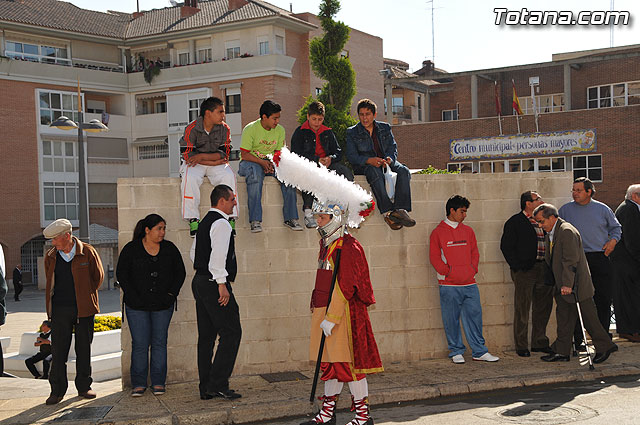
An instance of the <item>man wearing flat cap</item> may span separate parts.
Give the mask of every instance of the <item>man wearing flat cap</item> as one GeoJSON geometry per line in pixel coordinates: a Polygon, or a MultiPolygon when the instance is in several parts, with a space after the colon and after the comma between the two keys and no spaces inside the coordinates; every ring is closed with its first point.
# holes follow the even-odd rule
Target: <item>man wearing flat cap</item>
{"type": "Polygon", "coordinates": [[[90,399],[96,398],[96,393],[91,388],[92,383],[90,362],[94,323],[94,314],[99,313],[98,290],[105,276],[99,255],[93,247],[72,236],[72,226],[68,219],[58,219],[45,228],[43,232],[45,238],[50,239],[53,247],[46,252],[44,261],[46,280],[46,306],[47,314],[52,323],[52,339],[55,343],[52,348],[52,361],[49,380],[52,391],[45,404],[50,405],[56,404],[62,400],[68,388],[66,364],[71,343],[74,326],[75,328],[76,375],[75,384],[79,397],[90,399]]]}

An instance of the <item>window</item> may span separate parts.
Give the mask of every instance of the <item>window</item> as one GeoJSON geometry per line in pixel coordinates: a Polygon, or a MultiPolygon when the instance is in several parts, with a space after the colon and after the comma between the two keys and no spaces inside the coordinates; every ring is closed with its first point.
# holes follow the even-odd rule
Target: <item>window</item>
{"type": "Polygon", "coordinates": [[[211,62],[212,60],[212,52],[211,48],[206,48],[202,49],[197,50],[197,62],[200,63],[204,63],[211,62]]]}
{"type": "Polygon", "coordinates": [[[77,172],[77,167],[76,165],[77,161],[75,150],[75,143],[71,142],[67,142],[43,140],[42,144],[43,150],[43,172],[77,172]]]}
{"type": "Polygon", "coordinates": [[[422,114],[422,99],[421,95],[418,95],[417,98],[417,113],[418,121],[423,121],[422,114]]]}
{"type": "Polygon", "coordinates": [[[15,59],[21,59],[36,62],[48,63],[66,65],[71,65],[71,62],[68,58],[68,52],[66,47],[55,47],[25,43],[13,41],[5,41],[5,55],[15,59]]]}
{"type": "Polygon", "coordinates": [[[240,41],[238,40],[231,40],[233,41],[229,41],[225,42],[226,59],[234,59],[240,57],[240,41]]]}
{"type": "Polygon", "coordinates": [[[66,218],[70,220],[78,220],[78,183],[56,182],[45,181],[43,184],[44,210],[44,220],[51,221],[61,218],[66,218]]]}
{"type": "Polygon", "coordinates": [[[601,182],[603,178],[602,167],[602,155],[596,154],[597,155],[574,156],[572,158],[573,171],[574,179],[581,177],[586,177],[595,182],[601,182]]]}
{"type": "Polygon", "coordinates": [[[269,42],[267,41],[261,41],[258,43],[259,51],[259,55],[268,55],[269,53],[269,42]]]}
{"type": "Polygon", "coordinates": [[[473,163],[469,162],[464,162],[466,163],[449,163],[447,166],[447,170],[451,172],[453,172],[457,171],[461,173],[472,173],[473,171],[473,163]]]}
{"type": "Polygon", "coordinates": [[[159,144],[138,146],[138,160],[166,158],[168,157],[168,144],[164,143],[159,144]]]}
{"type": "Polygon", "coordinates": [[[167,112],[167,108],[166,101],[164,100],[160,101],[154,101],[154,112],[157,113],[165,113],[167,112]]]}
{"type": "Polygon", "coordinates": [[[79,122],[78,111],[77,94],[60,92],[39,91],[40,125],[48,125],[53,121],[63,115],[69,118],[75,122],[79,122]]]}
{"type": "Polygon", "coordinates": [[[316,96],[320,95],[322,91],[322,88],[317,87],[316,86],[315,91],[316,96]]]}
{"type": "MultiPolygon", "coordinates": [[[[535,96],[536,106],[538,113],[542,113],[559,112],[564,110],[564,94],[560,93],[555,94],[543,95],[535,96]]],[[[534,115],[534,110],[531,96],[526,96],[524,97],[519,97],[521,108],[522,106],[522,112],[526,115],[534,115]]],[[[515,109],[512,114],[516,114],[515,109]]]]}
{"type": "Polygon", "coordinates": [[[592,87],[587,88],[588,101],[587,105],[589,109],[617,106],[623,106],[640,104],[640,81],[628,82],[592,87]]]}
{"type": "Polygon", "coordinates": [[[538,158],[516,159],[506,160],[484,161],[479,162],[479,173],[530,172],[534,171],[541,172],[558,172],[565,171],[565,157],[556,157],[538,158]]]}
{"type": "Polygon", "coordinates": [[[189,107],[188,111],[189,115],[189,122],[191,122],[195,120],[199,116],[201,103],[206,99],[202,98],[200,99],[193,99],[189,100],[189,107]]]}
{"type": "Polygon", "coordinates": [[[403,112],[403,98],[401,97],[393,97],[392,100],[392,110],[394,114],[398,114],[403,112]]]}
{"type": "Polygon", "coordinates": [[[443,110],[442,113],[442,121],[458,120],[458,113],[457,109],[452,109],[450,110],[443,110]]]}
{"type": "Polygon", "coordinates": [[[93,113],[100,114],[106,111],[106,103],[105,101],[93,100],[88,99],[86,102],[86,112],[89,113],[93,113]]]}
{"type": "Polygon", "coordinates": [[[276,53],[283,54],[285,53],[284,46],[284,37],[282,36],[277,35],[275,36],[276,48],[276,53]]]}
{"type": "Polygon", "coordinates": [[[226,113],[237,113],[241,112],[241,94],[227,94],[225,102],[225,109],[226,113]]]}
{"type": "Polygon", "coordinates": [[[479,169],[480,173],[505,173],[505,161],[484,161],[479,163],[479,169]]]}
{"type": "Polygon", "coordinates": [[[188,52],[184,52],[180,53],[179,51],[178,56],[178,64],[182,66],[187,65],[190,63],[189,58],[189,54],[188,52]]]}

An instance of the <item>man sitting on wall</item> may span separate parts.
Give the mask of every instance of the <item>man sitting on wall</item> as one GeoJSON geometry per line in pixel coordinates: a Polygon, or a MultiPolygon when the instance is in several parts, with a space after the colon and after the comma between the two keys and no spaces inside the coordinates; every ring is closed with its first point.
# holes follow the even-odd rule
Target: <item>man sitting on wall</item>
{"type": "Polygon", "coordinates": [[[407,214],[411,209],[410,176],[409,168],[397,161],[397,147],[390,124],[376,121],[376,104],[368,99],[361,99],[358,104],[357,109],[360,122],[354,126],[347,129],[346,142],[346,152],[347,158],[353,167],[355,174],[364,174],[371,187],[380,211],[389,227],[394,230],[400,230],[403,226],[412,227],[417,223],[407,214]],[[394,198],[390,200],[385,185],[384,170],[387,166],[397,174],[394,198]]]}
{"type": "MultiPolygon", "coordinates": [[[[307,120],[303,124],[296,129],[291,139],[291,151],[310,160],[322,165],[353,182],[353,174],[349,168],[341,163],[342,156],[342,152],[332,129],[322,124],[325,117],[325,107],[320,101],[314,101],[308,105],[307,120]]],[[[312,213],[312,207],[314,198],[312,194],[302,191],[304,219],[306,227],[311,228],[317,227],[316,221],[312,213]]]]}
{"type": "MultiPolygon", "coordinates": [[[[182,179],[181,185],[182,195],[182,216],[190,223],[190,236],[195,237],[199,224],[200,187],[206,175],[213,186],[224,184],[230,187],[235,193],[236,187],[235,174],[228,163],[228,159],[231,147],[230,128],[224,121],[225,117],[225,108],[221,99],[214,97],[210,97],[203,101],[200,107],[200,116],[186,127],[184,134],[180,141],[183,161],[180,172],[182,179]]],[[[233,210],[232,218],[237,216],[237,209],[233,210]]]]}
{"type": "MultiPolygon", "coordinates": [[[[268,155],[273,154],[284,146],[285,136],[285,130],[279,123],[281,112],[280,105],[270,100],[265,100],[260,108],[260,118],[246,125],[242,131],[241,152],[241,160],[239,166],[238,174],[245,177],[246,181],[250,224],[252,233],[262,232],[262,187],[265,175],[275,176],[272,162],[268,159],[268,155]]],[[[284,203],[283,207],[284,225],[292,230],[299,231],[304,230],[297,221],[298,217],[296,201],[296,188],[280,183],[284,203]]]]}

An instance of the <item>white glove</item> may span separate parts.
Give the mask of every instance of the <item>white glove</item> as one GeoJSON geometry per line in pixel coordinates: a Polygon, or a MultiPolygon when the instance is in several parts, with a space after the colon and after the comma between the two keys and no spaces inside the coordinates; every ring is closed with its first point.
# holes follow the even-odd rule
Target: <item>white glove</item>
{"type": "Polygon", "coordinates": [[[321,322],[320,326],[325,336],[327,337],[331,335],[333,327],[335,326],[335,323],[329,321],[325,319],[321,322]]]}

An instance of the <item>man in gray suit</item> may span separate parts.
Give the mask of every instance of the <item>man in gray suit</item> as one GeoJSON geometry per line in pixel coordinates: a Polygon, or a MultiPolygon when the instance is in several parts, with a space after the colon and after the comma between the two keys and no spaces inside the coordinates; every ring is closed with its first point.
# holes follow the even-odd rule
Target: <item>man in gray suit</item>
{"type": "Polygon", "coordinates": [[[595,346],[596,352],[593,362],[598,363],[604,362],[612,353],[618,350],[617,345],[613,343],[599,321],[595,304],[593,300],[594,289],[580,235],[577,229],[567,222],[559,218],[557,208],[550,204],[542,204],[534,210],[533,215],[536,221],[547,233],[545,240],[546,247],[545,254],[545,259],[552,272],[548,278],[554,283],[555,288],[557,331],[557,338],[551,347],[555,353],[540,358],[546,362],[565,361],[570,361],[571,342],[573,333],[578,316],[576,305],[576,298],[580,303],[580,307],[584,324],[592,339],[595,346]]]}

